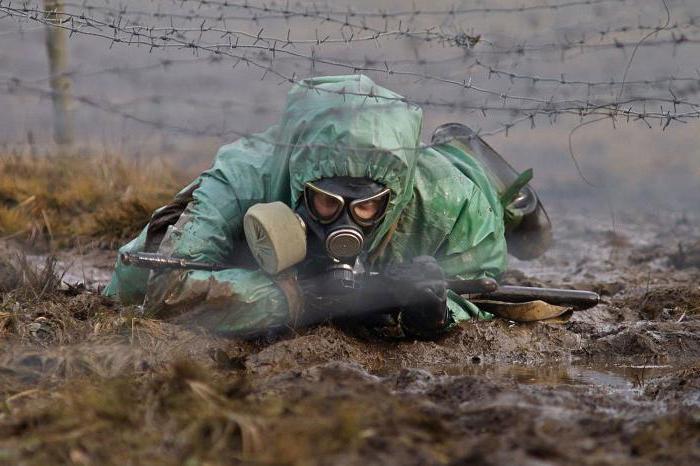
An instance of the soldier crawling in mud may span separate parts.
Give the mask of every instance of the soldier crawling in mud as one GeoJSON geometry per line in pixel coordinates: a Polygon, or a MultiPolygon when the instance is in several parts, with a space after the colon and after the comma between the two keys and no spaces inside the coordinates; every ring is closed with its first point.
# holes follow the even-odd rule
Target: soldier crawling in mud
{"type": "Polygon", "coordinates": [[[156,211],[146,229],[119,252],[149,252],[172,258],[227,265],[211,270],[161,268],[151,271],[117,261],[115,273],[105,293],[127,304],[143,304],[147,315],[187,321],[231,335],[252,336],[344,315],[354,315],[356,322],[375,328],[390,327],[412,338],[434,338],[463,320],[491,318],[490,314],[447,287],[447,279],[497,278],[505,271],[507,248],[520,259],[540,255],[550,243],[550,223],[528,183],[531,171],[519,176],[491,148],[462,124],[446,124],[437,129],[429,146],[420,143],[422,111],[398,95],[376,85],[364,75],[312,78],[298,83],[291,90],[281,122],[262,133],[243,138],[220,149],[213,166],[177,195],[173,203],[156,211]],[[257,251],[244,234],[244,216],[255,207],[262,213],[253,219],[272,223],[259,231],[277,241],[269,251],[263,243],[257,251]],[[302,231],[303,255],[285,250],[299,241],[297,230],[302,231]],[[355,275],[364,277],[360,286],[351,279],[355,275]],[[255,262],[273,264],[261,270],[255,262]]]}

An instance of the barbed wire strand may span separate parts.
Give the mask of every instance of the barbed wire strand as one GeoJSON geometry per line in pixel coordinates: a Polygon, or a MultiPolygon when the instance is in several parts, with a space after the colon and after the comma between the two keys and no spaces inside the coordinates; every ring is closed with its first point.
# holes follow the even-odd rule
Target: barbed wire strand
{"type": "MultiPolygon", "coordinates": [[[[220,45],[203,45],[169,36],[155,36],[147,29],[142,29],[148,33],[133,30],[129,31],[115,23],[104,23],[98,20],[82,17],[79,22],[73,15],[61,23],[50,22],[44,15],[51,13],[43,10],[30,10],[18,11],[10,7],[4,6],[0,0],[0,11],[4,10],[11,14],[17,14],[29,20],[41,22],[49,26],[66,29],[72,34],[81,34],[111,40],[110,48],[114,43],[147,46],[151,49],[173,47],[204,51],[218,55],[225,55],[259,68],[264,71],[264,76],[270,73],[292,83],[296,79],[278,72],[270,65],[262,64],[244,55],[234,53],[229,50],[240,48],[248,48],[268,50],[265,46],[229,44],[225,48],[220,45]],[[111,29],[112,35],[102,32],[99,26],[111,29]],[[118,36],[120,32],[128,37],[123,38],[118,36]],[[86,31],[82,26],[89,27],[86,31]]],[[[308,56],[298,52],[277,50],[277,53],[287,53],[317,63],[343,68],[354,73],[363,72],[385,73],[389,76],[408,76],[455,86],[497,98],[505,103],[510,100],[541,104],[548,109],[554,108],[558,105],[568,105],[575,104],[583,108],[619,105],[615,102],[604,103],[587,100],[572,100],[556,101],[552,98],[547,99],[509,94],[474,85],[471,81],[449,79],[424,73],[392,69],[386,65],[382,68],[374,66],[366,66],[322,59],[314,55],[308,56]]],[[[697,108],[697,103],[666,97],[646,97],[644,101],[654,100],[664,103],[683,104],[697,108]]],[[[274,48],[271,52],[274,58],[274,48]]]]}

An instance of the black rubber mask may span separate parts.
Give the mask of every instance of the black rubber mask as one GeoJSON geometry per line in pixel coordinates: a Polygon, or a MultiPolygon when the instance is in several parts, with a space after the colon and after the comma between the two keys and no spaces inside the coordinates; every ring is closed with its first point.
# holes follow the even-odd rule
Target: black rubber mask
{"type": "Polygon", "coordinates": [[[306,183],[303,197],[297,210],[306,223],[310,234],[308,240],[309,254],[316,257],[321,256],[352,265],[363,250],[366,238],[370,236],[385,214],[390,200],[390,190],[380,184],[368,179],[347,177],[334,177],[306,183]]]}

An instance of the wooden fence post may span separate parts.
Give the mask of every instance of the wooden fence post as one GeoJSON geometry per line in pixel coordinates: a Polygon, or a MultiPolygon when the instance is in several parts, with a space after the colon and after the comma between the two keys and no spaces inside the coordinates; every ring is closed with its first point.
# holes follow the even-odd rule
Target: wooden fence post
{"type": "MultiPolygon", "coordinates": [[[[72,110],[71,81],[66,74],[68,67],[67,30],[50,25],[47,26],[46,41],[50,75],[50,83],[52,92],[54,140],[58,144],[64,146],[72,145],[74,138],[74,128],[72,110]]],[[[44,8],[48,12],[47,19],[53,23],[60,23],[64,9],[63,0],[44,0],[44,8]]]]}

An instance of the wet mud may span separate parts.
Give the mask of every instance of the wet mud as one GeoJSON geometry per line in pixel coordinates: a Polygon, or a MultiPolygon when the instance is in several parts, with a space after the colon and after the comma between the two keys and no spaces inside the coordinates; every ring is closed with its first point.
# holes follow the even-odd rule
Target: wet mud
{"type": "Polygon", "coordinates": [[[438,341],[382,341],[351,329],[325,325],[275,339],[247,342],[220,338],[197,329],[143,318],[137,308],[123,309],[91,292],[110,258],[74,257],[74,263],[96,279],[85,290],[63,286],[38,300],[35,295],[2,294],[0,377],[4,406],[0,419],[0,461],[4,464],[394,464],[398,465],[541,464],[700,464],[700,269],[677,259],[679,241],[690,244],[700,236],[700,226],[683,215],[618,217],[614,229],[609,220],[558,215],[555,247],[535,262],[515,262],[504,280],[514,284],[568,286],[597,290],[604,301],[591,311],[577,312],[566,322],[517,324],[503,320],[466,322],[438,341]]]}

